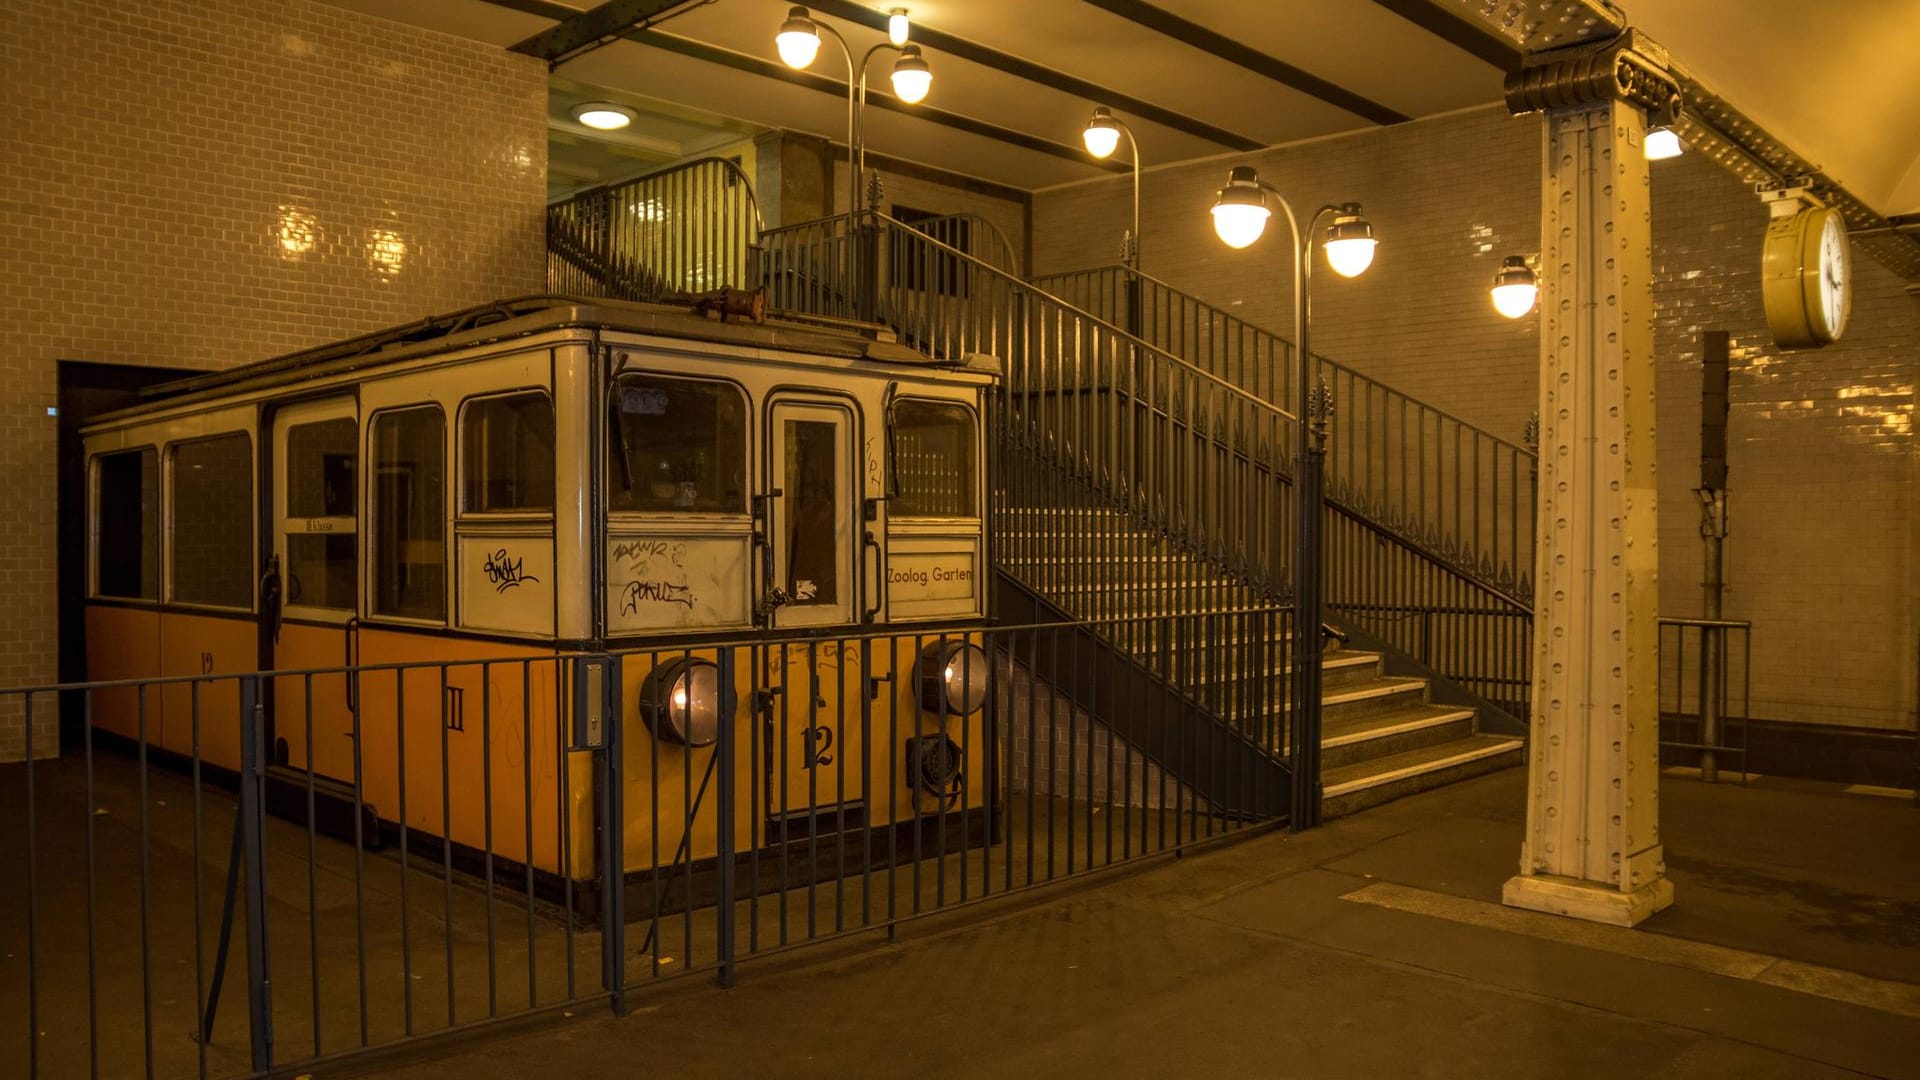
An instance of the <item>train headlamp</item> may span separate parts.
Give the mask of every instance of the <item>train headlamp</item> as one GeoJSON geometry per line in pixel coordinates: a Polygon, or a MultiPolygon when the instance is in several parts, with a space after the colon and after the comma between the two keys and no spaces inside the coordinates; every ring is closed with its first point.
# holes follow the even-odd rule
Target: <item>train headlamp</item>
{"type": "Polygon", "coordinates": [[[966,641],[949,641],[930,644],[922,652],[917,665],[916,680],[922,707],[931,712],[965,716],[976,712],[984,705],[988,691],[990,675],[989,659],[982,649],[966,641]]]}
{"type": "Polygon", "coordinates": [[[724,714],[717,667],[711,662],[693,658],[677,658],[656,666],[643,683],[640,695],[640,708],[643,719],[657,739],[693,747],[705,747],[716,742],[719,724],[732,719],[724,714]]]}

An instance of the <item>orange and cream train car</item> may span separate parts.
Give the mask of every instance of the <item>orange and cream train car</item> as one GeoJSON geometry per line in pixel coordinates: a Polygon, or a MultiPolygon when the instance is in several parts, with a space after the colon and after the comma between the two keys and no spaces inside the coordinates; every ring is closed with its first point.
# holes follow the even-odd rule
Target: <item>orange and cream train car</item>
{"type": "MultiPolygon", "coordinates": [[[[722,319],[684,308],[546,297],[506,302],[158,388],[142,405],[100,418],[83,431],[89,489],[88,677],[98,680],[268,672],[259,706],[275,771],[359,802],[364,816],[579,881],[596,875],[596,771],[579,738],[578,656],[618,656],[625,868],[631,875],[713,858],[719,791],[732,793],[739,851],[833,833],[924,827],[936,818],[977,818],[992,799],[987,694],[983,412],[996,365],[937,363],[870,327],[722,319]],[[728,784],[711,776],[723,724],[737,747],[728,784]]],[[[96,729],[231,770],[240,761],[238,684],[179,682],[97,693],[90,714],[96,729]]]]}

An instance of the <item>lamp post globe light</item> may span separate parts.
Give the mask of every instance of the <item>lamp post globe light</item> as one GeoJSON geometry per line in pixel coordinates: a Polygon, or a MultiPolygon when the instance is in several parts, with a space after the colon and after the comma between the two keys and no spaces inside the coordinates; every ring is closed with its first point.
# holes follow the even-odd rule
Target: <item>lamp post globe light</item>
{"type": "Polygon", "coordinates": [[[1122,260],[1130,269],[1139,270],[1140,218],[1140,158],[1138,144],[1133,132],[1125,122],[1114,116],[1108,107],[1097,106],[1082,133],[1083,143],[1089,154],[1104,161],[1117,151],[1121,135],[1125,134],[1131,152],[1133,191],[1131,230],[1123,239],[1122,260]]]}
{"type": "Polygon", "coordinates": [[[1231,248],[1246,249],[1261,237],[1272,214],[1267,197],[1277,201],[1289,225],[1294,279],[1295,410],[1294,543],[1292,574],[1294,625],[1291,672],[1291,723],[1289,731],[1293,769],[1292,828],[1296,831],[1318,825],[1320,818],[1320,704],[1322,677],[1321,526],[1325,448],[1332,401],[1324,387],[1314,386],[1309,336],[1314,232],[1323,217],[1333,218],[1320,240],[1330,268],[1343,277],[1355,277],[1370,266],[1378,243],[1359,203],[1324,205],[1315,212],[1303,233],[1288,200],[1250,166],[1233,167],[1211,210],[1216,235],[1231,248]]]}
{"type": "Polygon", "coordinates": [[[910,22],[906,8],[893,8],[888,17],[888,39],[871,47],[857,63],[845,38],[830,25],[815,19],[805,6],[793,6],[774,37],[777,51],[785,65],[797,70],[809,68],[817,57],[824,31],[838,43],[846,61],[848,74],[848,215],[859,212],[859,193],[864,171],[864,145],[861,119],[866,97],[866,71],[873,57],[884,49],[899,53],[890,77],[896,97],[908,104],[917,104],[927,96],[932,82],[932,71],[917,45],[908,44],[910,22]]]}
{"type": "Polygon", "coordinates": [[[1519,319],[1532,310],[1537,300],[1538,287],[1535,274],[1522,256],[1507,256],[1503,262],[1502,268],[1496,273],[1490,293],[1493,305],[1500,314],[1510,319],[1519,319]]]}

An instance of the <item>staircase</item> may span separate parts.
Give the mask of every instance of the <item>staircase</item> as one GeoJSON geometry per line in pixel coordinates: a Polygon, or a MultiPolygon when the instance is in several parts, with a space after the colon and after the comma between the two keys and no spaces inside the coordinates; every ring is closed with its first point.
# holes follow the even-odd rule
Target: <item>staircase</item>
{"type": "MultiPolygon", "coordinates": [[[[1019,278],[990,244],[990,224],[955,230],[864,213],[758,233],[757,271],[699,285],[765,286],[771,310],[886,322],[908,343],[940,359],[998,356],[1004,372],[989,432],[994,459],[990,532],[1002,620],[1062,618],[1103,622],[1100,685],[1129,688],[1098,704],[1096,719],[1222,812],[1265,816],[1286,803],[1271,791],[1205,787],[1216,780],[1179,771],[1199,741],[1259,763],[1235,775],[1273,773],[1279,785],[1292,784],[1286,684],[1292,637],[1287,595],[1293,417],[1281,407],[1286,385],[1247,388],[1177,353],[1200,347],[1149,319],[1135,320],[1161,346],[1019,278]],[[966,251],[940,238],[971,237],[966,251]]],[[[1472,444],[1472,466],[1441,452],[1446,429],[1421,416],[1417,438],[1400,429],[1336,443],[1326,513],[1327,612],[1338,642],[1324,653],[1321,755],[1326,818],[1521,761],[1530,628],[1518,544],[1500,539],[1530,532],[1511,499],[1463,516],[1463,490],[1517,489],[1521,457],[1472,444]],[[1397,492],[1391,479],[1420,476],[1417,492],[1397,492]]],[[[614,237],[580,258],[579,230],[559,208],[549,216],[563,231],[550,252],[570,290],[624,296],[690,285],[614,237]],[[623,259],[648,267],[646,280],[622,272],[623,259]]],[[[619,191],[606,192],[613,208],[590,217],[621,221],[619,191]]],[[[1258,345],[1279,354],[1286,344],[1266,335],[1258,345]]],[[[1407,416],[1407,398],[1380,396],[1407,416]]],[[[1035,670],[1059,687],[1062,673],[1035,670]]]]}
{"type": "MultiPolygon", "coordinates": [[[[1144,616],[1165,624],[1171,676],[1220,688],[1224,700],[1209,711],[1224,724],[1241,725],[1255,721],[1249,710],[1266,706],[1279,712],[1268,719],[1275,734],[1287,731],[1285,694],[1269,705],[1252,683],[1285,684],[1291,659],[1292,633],[1285,633],[1275,647],[1249,650],[1233,637],[1182,635],[1181,617],[1248,608],[1261,600],[1256,590],[1210,566],[1177,544],[1135,524],[1116,512],[1082,507],[1026,507],[1010,511],[1011,524],[1000,533],[999,571],[1032,586],[1065,615],[1086,620],[1144,616]]],[[[1328,820],[1403,796],[1521,763],[1525,744],[1517,735],[1481,731],[1476,706],[1435,702],[1429,678],[1390,674],[1384,654],[1334,638],[1322,654],[1322,816],[1328,820]]],[[[1117,643],[1132,653],[1151,653],[1163,638],[1117,643]]],[[[1285,754],[1285,738],[1275,738],[1274,753],[1285,754]]]]}

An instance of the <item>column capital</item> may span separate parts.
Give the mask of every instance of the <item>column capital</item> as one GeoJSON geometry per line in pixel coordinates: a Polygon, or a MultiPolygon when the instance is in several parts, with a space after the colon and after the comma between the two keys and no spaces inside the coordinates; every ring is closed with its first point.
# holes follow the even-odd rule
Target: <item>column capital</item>
{"type": "Polygon", "coordinates": [[[1656,123],[1671,123],[1681,111],[1681,92],[1666,50],[1637,30],[1630,28],[1599,46],[1578,46],[1527,55],[1525,67],[1505,77],[1505,99],[1512,114],[1584,108],[1617,100],[1645,109],[1656,123]]]}

